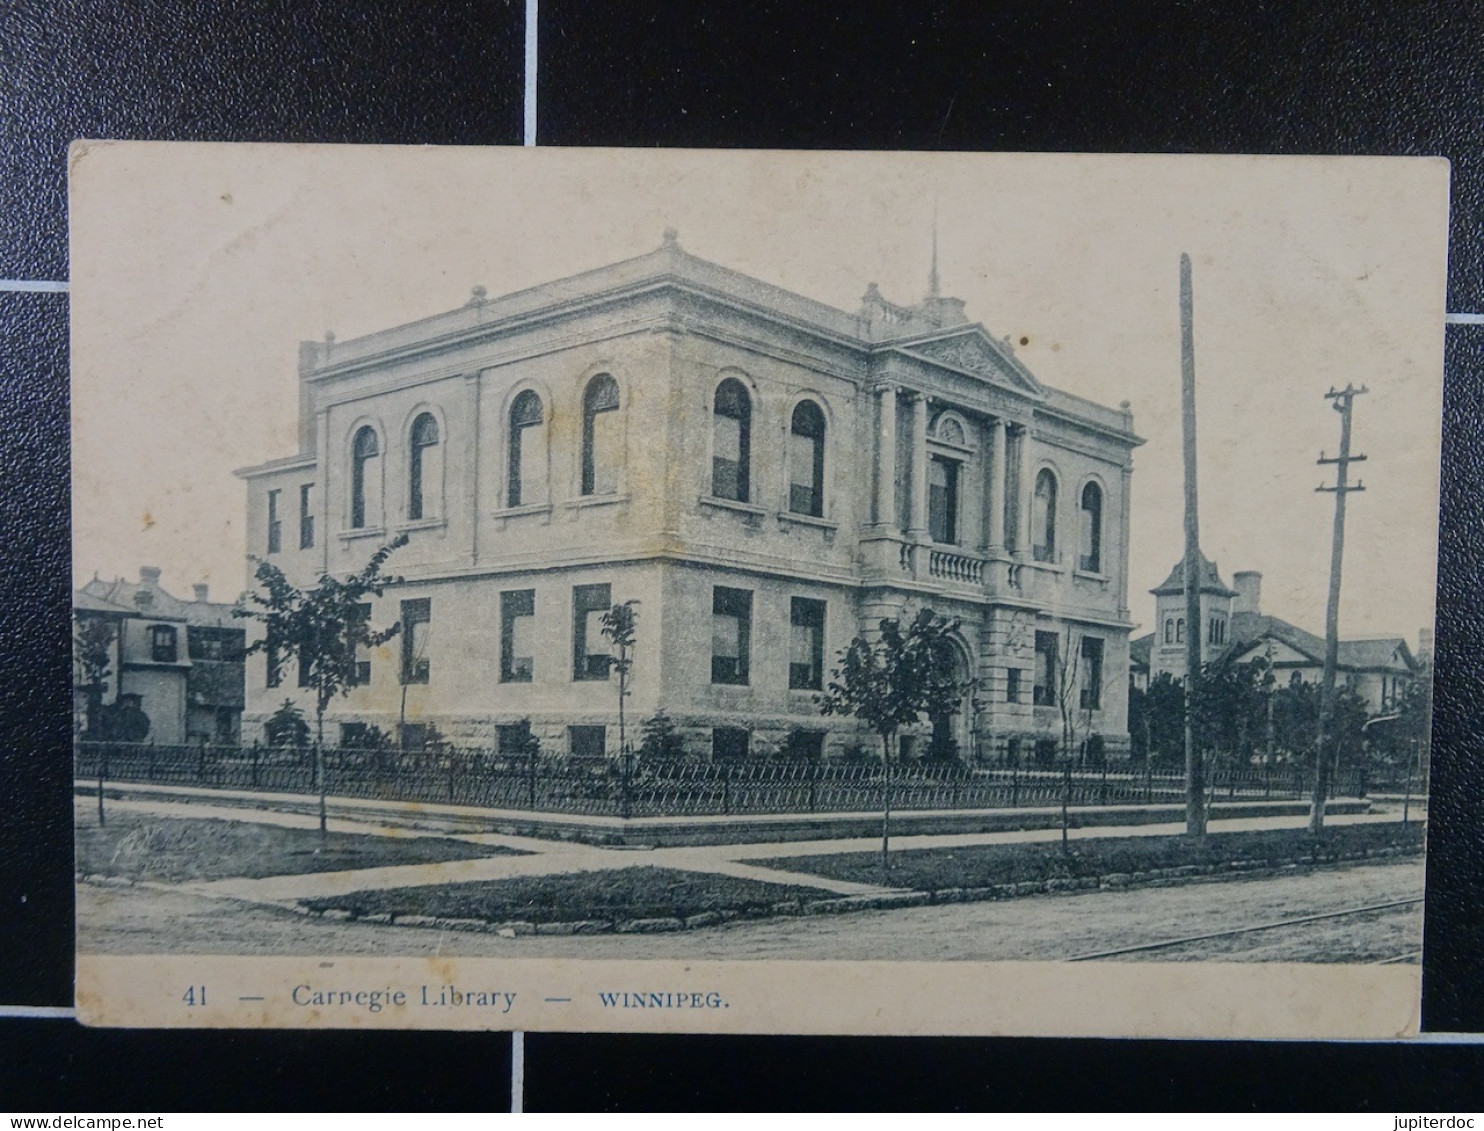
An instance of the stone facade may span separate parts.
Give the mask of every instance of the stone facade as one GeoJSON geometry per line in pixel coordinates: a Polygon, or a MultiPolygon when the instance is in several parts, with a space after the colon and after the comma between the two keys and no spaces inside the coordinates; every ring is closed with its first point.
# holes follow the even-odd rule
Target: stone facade
{"type": "MultiPolygon", "coordinates": [[[[642,257],[494,300],[478,288],[464,308],[365,337],[301,345],[301,452],[239,472],[246,483],[249,548],[301,583],[358,570],[376,547],[405,531],[410,538],[388,567],[401,578],[371,609],[376,628],[403,620],[407,630],[367,660],[369,679],[333,704],[334,721],[397,728],[432,722],[451,741],[493,744],[501,726],[529,717],[546,753],[618,751],[616,684],[595,660],[593,602],[638,600],[638,642],[626,714],[632,725],[663,708],[697,754],[761,753],[802,730],[829,755],[872,742],[852,720],[820,717],[814,697],[842,648],[881,619],[927,606],[960,619],[962,674],[978,683],[955,714],[937,723],[937,743],[983,761],[1062,730],[1059,708],[1041,691],[1050,644],[1081,662],[1080,732],[1101,734],[1110,752],[1126,750],[1128,490],[1135,437],[1130,414],[1042,386],[1004,342],[965,318],[960,301],[933,294],[912,308],[887,303],[872,285],[856,313],[841,311],[688,255],[670,233],[660,249],[642,257]]],[[[248,663],[248,734],[286,697],[310,698],[294,686],[268,687],[259,655],[248,663]]]]}

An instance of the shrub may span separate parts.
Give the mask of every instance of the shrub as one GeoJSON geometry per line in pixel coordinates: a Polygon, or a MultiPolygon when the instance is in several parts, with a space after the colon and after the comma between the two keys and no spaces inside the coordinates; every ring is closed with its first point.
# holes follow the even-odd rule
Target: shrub
{"type": "Polygon", "coordinates": [[[267,742],[270,747],[282,748],[286,747],[301,748],[307,745],[310,729],[301,709],[290,699],[286,698],[283,703],[265,723],[264,729],[267,742]]]}
{"type": "Polygon", "coordinates": [[[663,709],[641,723],[641,743],[638,751],[641,757],[647,759],[677,759],[686,756],[685,744],[673,721],[663,709]]]}

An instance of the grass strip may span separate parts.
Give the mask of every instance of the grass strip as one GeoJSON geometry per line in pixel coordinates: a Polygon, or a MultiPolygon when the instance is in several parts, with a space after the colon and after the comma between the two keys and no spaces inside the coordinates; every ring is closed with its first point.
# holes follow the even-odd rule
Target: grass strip
{"type": "Polygon", "coordinates": [[[580,922],[612,923],[639,920],[683,920],[708,913],[727,918],[771,912],[777,903],[814,898],[829,894],[818,889],[644,865],[618,869],[368,891],[301,901],[311,912],[344,911],[356,918],[383,914],[483,921],[491,923],[522,921],[534,924],[580,922]]]}
{"type": "Polygon", "coordinates": [[[187,882],[234,878],[254,878],[473,859],[496,855],[525,855],[514,850],[426,836],[358,834],[331,831],[323,845],[317,830],[211,818],[162,817],[117,811],[109,814],[104,828],[89,820],[76,826],[76,873],[161,882],[187,882]]]}
{"type": "MultiPolygon", "coordinates": [[[[1201,843],[1179,836],[1073,839],[1064,848],[1060,842],[1030,842],[947,848],[899,850],[891,853],[890,886],[929,892],[1053,880],[1122,876],[1134,881],[1142,874],[1181,868],[1204,869],[1240,865],[1250,868],[1274,867],[1294,863],[1322,863],[1360,857],[1386,849],[1421,850],[1424,827],[1415,821],[1404,828],[1399,823],[1338,825],[1326,829],[1318,841],[1303,828],[1209,834],[1201,843]]],[[[753,864],[859,883],[882,883],[883,877],[879,852],[857,852],[827,856],[783,857],[748,861],[753,864]]]]}

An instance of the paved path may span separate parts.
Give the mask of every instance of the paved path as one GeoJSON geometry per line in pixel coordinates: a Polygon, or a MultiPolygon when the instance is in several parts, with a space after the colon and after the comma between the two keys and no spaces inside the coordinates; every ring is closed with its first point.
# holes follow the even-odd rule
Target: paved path
{"type": "MultiPolygon", "coordinates": [[[[424,836],[514,849],[527,855],[506,855],[470,860],[279,876],[258,879],[236,878],[172,886],[192,895],[283,905],[358,891],[589,872],[643,866],[667,868],[813,888],[839,895],[877,894],[897,889],[760,866],[750,861],[877,850],[879,838],[845,838],[777,843],[692,846],[650,849],[612,848],[502,834],[450,834],[381,825],[369,819],[331,818],[330,831],[397,837],[424,836]]],[[[315,815],[205,804],[194,800],[176,802],[126,799],[111,802],[116,809],[165,817],[212,818],[298,828],[318,828],[315,815]]],[[[900,850],[1057,841],[1060,829],[1034,829],[988,833],[920,835],[893,838],[893,849],[900,850]]],[[[1175,835],[1183,832],[1183,824],[1089,827],[1069,830],[1071,839],[1175,835]]],[[[1213,832],[1303,827],[1305,817],[1232,818],[1212,822],[1213,832]]],[[[1328,822],[1335,825],[1396,821],[1395,812],[1335,815],[1328,822]]],[[[81,796],[75,800],[80,812],[92,803],[81,796]]]]}

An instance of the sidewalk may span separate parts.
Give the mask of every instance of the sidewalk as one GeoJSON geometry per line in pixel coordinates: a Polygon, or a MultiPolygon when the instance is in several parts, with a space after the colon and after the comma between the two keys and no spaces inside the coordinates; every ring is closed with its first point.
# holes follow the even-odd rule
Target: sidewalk
{"type": "MultiPolygon", "coordinates": [[[[878,851],[881,842],[878,836],[640,849],[598,846],[495,833],[457,834],[381,823],[368,814],[363,818],[334,817],[328,822],[330,831],[399,837],[428,836],[514,849],[526,855],[251,879],[239,878],[174,885],[152,885],[203,897],[290,906],[306,899],[340,896],[349,892],[646,867],[666,868],[813,888],[839,896],[883,894],[903,889],[844,881],[757,865],[761,859],[878,851]]],[[[298,828],[318,828],[318,818],[309,814],[204,804],[192,796],[176,801],[124,799],[110,802],[119,810],[169,817],[212,818],[298,828]]],[[[1062,836],[1059,827],[994,832],[892,836],[895,851],[1057,841],[1062,836]]],[[[1183,821],[1071,828],[1070,839],[1178,835],[1184,831],[1183,821]]],[[[1211,831],[1230,832],[1303,827],[1307,818],[1303,816],[1213,818],[1211,831]]],[[[1336,825],[1397,821],[1399,812],[1333,814],[1326,821],[1336,825]]],[[[1413,811],[1419,819],[1426,814],[1414,801],[1413,811]]],[[[77,806],[86,807],[90,799],[77,797],[77,806]]],[[[417,805],[419,813],[433,807],[417,805]]]]}
{"type": "MultiPolygon", "coordinates": [[[[554,839],[634,848],[791,843],[820,840],[866,839],[879,834],[880,810],[625,817],[507,809],[458,804],[329,796],[326,806],[335,817],[459,833],[491,832],[548,841],[554,839]]],[[[893,830],[903,836],[980,834],[1036,829],[1060,833],[1061,806],[1054,805],[997,808],[900,809],[893,812],[893,830]]],[[[106,786],[111,795],[169,802],[193,802],[227,809],[241,807],[314,815],[318,803],[314,795],[121,782],[106,786]]],[[[1071,820],[1076,827],[1155,825],[1184,822],[1184,801],[1178,803],[1083,805],[1071,808],[1071,820]]],[[[1301,819],[1309,811],[1306,800],[1214,799],[1210,809],[1213,822],[1251,816],[1301,819]]],[[[1332,800],[1328,811],[1336,816],[1365,812],[1371,807],[1371,799],[1332,800]]],[[[91,791],[90,783],[77,783],[79,792],[91,791]]]]}

